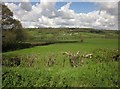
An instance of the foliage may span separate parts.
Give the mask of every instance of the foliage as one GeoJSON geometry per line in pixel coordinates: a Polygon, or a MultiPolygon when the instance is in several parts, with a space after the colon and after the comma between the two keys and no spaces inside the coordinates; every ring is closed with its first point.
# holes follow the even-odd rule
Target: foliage
{"type": "Polygon", "coordinates": [[[33,66],[34,63],[37,57],[36,55],[26,55],[22,56],[18,55],[14,56],[16,55],[10,56],[12,55],[3,55],[2,61],[2,65],[8,67],[13,67],[18,66],[25,67],[29,67],[33,66]]]}
{"type": "Polygon", "coordinates": [[[23,42],[19,43],[11,43],[11,42],[8,44],[3,44],[2,47],[2,52],[4,52],[16,50],[27,48],[29,48],[33,46],[29,43],[21,43],[23,42]]]}
{"type": "MultiPolygon", "coordinates": [[[[93,57],[92,59],[88,58],[83,58],[84,62],[83,64],[76,67],[70,67],[68,61],[65,62],[65,66],[62,66],[61,64],[63,60],[61,59],[63,58],[67,58],[63,56],[65,55],[53,53],[55,54],[48,53],[42,54],[36,54],[36,52],[33,56],[33,53],[28,55],[19,55],[16,57],[21,59],[21,64],[18,66],[8,67],[4,65],[3,68],[2,76],[3,87],[109,87],[118,87],[119,83],[118,82],[118,64],[119,60],[114,60],[113,56],[118,55],[117,49],[107,49],[103,48],[101,49],[95,49],[92,51],[91,52],[93,53],[93,57]],[[54,66],[49,66],[43,65],[47,62],[44,59],[45,56],[48,56],[47,59],[56,59],[55,62],[54,66]],[[31,62],[31,58],[33,61],[31,66],[29,66],[31,62]]],[[[7,53],[2,56],[9,59],[7,60],[11,59],[10,56],[12,56],[12,58],[16,58],[14,53],[14,55],[12,55],[7,53]]],[[[83,55],[85,53],[80,51],[80,54],[83,55]]],[[[4,59],[3,62],[4,64],[4,59]]]]}
{"type": "Polygon", "coordinates": [[[11,46],[9,45],[13,44],[11,45],[16,46],[16,44],[22,41],[22,43],[25,39],[26,40],[27,35],[25,31],[24,31],[20,22],[20,21],[17,20],[13,18],[13,12],[11,12],[11,11],[7,6],[3,5],[2,6],[2,25],[1,23],[2,27],[2,37],[3,43],[2,41],[3,50],[6,49],[4,50],[8,50],[8,48],[11,49],[11,46]],[[6,48],[7,46],[7,49],[6,48]]]}
{"type": "Polygon", "coordinates": [[[19,67],[15,68],[3,68],[2,76],[3,87],[109,87],[118,87],[118,80],[117,76],[118,76],[117,70],[118,72],[117,67],[118,67],[116,63],[109,63],[95,64],[91,63],[81,67],[79,67],[75,69],[74,68],[72,69],[68,68],[66,69],[59,69],[53,68],[45,70],[42,69],[42,68],[35,70],[37,69],[31,68],[32,69],[19,67]]]}
{"type": "Polygon", "coordinates": [[[102,30],[98,30],[92,29],[91,28],[90,33],[98,33],[96,34],[104,33],[104,31],[102,30]]]}
{"type": "Polygon", "coordinates": [[[106,48],[108,49],[97,49],[93,51],[94,56],[94,60],[97,62],[106,62],[119,61],[120,59],[120,54],[118,53],[118,49],[110,49],[106,48]]]}

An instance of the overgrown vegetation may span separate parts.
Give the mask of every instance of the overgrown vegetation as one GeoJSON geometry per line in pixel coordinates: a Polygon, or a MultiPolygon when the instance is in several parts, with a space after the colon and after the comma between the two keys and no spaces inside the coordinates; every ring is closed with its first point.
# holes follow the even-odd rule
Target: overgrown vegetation
{"type": "MultiPolygon", "coordinates": [[[[4,63],[2,76],[3,87],[29,87],[42,87],[40,86],[47,87],[91,87],[98,87],[102,86],[107,87],[107,86],[112,87],[118,87],[119,84],[118,79],[118,63],[120,60],[120,54],[117,58],[117,60],[114,59],[115,56],[118,55],[116,49],[95,49],[97,50],[93,50],[93,58],[84,58],[84,56],[81,56],[80,58],[84,61],[82,62],[81,63],[78,56],[79,55],[78,51],[75,55],[77,55],[72,57],[74,59],[70,59],[72,58],[70,56],[69,59],[63,56],[65,55],[58,54],[56,57],[55,54],[49,54],[47,58],[47,62],[46,60],[39,60],[40,57],[37,57],[40,55],[35,55],[17,56],[10,58],[8,55],[7,59],[9,60],[9,63],[4,60],[4,57],[3,59],[3,63],[4,63]],[[62,56],[66,61],[59,60],[59,57],[62,56]],[[14,66],[10,68],[9,67],[9,65],[5,65],[6,64],[14,64],[14,66]],[[20,65],[16,65],[16,60],[18,64],[18,58],[20,61],[20,65]],[[71,61],[67,61],[70,60],[76,60],[76,62],[71,61]],[[62,62],[64,65],[64,66],[59,64],[62,62]],[[14,61],[10,59],[12,59],[17,59],[14,61]],[[100,56],[102,57],[98,57],[98,55],[100,56]],[[40,64],[38,63],[43,62],[40,64]],[[103,55],[100,54],[102,53],[103,55]],[[112,56],[107,56],[110,55],[112,56]],[[80,63],[79,65],[77,64],[80,63]],[[38,65],[40,66],[35,66],[38,65]],[[4,67],[7,66],[8,66],[8,67],[4,67]]],[[[86,55],[84,53],[80,55],[86,55]]]]}

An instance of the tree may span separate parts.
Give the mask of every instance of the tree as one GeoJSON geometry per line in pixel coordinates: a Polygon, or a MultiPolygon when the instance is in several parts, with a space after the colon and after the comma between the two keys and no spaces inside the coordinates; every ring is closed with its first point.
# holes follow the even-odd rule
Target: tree
{"type": "Polygon", "coordinates": [[[14,39],[9,41],[13,42],[11,41],[15,42],[19,42],[25,40],[25,33],[24,32],[21,24],[20,21],[17,20],[13,18],[13,12],[6,6],[2,4],[2,22],[1,26],[2,24],[3,37],[2,35],[3,39],[3,44],[5,40],[6,41],[9,40],[9,38],[12,39],[10,38],[14,39]],[[7,40],[6,39],[7,37],[7,40]]]}
{"type": "Polygon", "coordinates": [[[17,44],[25,40],[26,40],[26,34],[22,27],[21,22],[20,24],[20,20],[19,22],[18,20],[13,18],[13,12],[6,6],[2,4],[0,4],[2,7],[2,21],[1,25],[2,29],[2,46],[7,48],[7,46],[9,46],[8,49],[9,48],[11,44],[13,44],[11,45],[17,44]]]}

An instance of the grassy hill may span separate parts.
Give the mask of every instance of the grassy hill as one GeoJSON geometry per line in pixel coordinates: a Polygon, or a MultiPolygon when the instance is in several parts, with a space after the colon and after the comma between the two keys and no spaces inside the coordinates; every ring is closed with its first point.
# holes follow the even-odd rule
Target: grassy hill
{"type": "Polygon", "coordinates": [[[36,46],[29,48],[21,49],[13,51],[5,52],[1,55],[3,55],[3,62],[2,83],[3,83],[2,87],[118,87],[119,84],[118,79],[118,64],[120,56],[119,57],[118,48],[118,34],[114,31],[105,31],[101,32],[86,30],[84,31],[79,29],[73,30],[75,29],[55,29],[57,30],[50,28],[52,29],[27,29],[27,33],[29,34],[29,38],[26,42],[33,44],[37,43],[48,42],[54,42],[55,44],[46,45],[40,46],[36,46]],[[71,55],[76,55],[79,50],[79,58],[75,58],[75,56],[71,56],[78,62],[75,65],[75,67],[71,66],[70,57],[67,56],[62,53],[67,52],[73,54],[71,55]],[[92,58],[88,57],[87,59],[83,56],[88,54],[92,54],[92,58]]]}

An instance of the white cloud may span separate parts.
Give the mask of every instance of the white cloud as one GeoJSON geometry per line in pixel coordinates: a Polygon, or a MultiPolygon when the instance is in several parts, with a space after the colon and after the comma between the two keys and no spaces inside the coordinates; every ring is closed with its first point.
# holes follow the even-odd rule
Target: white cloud
{"type": "MultiPolygon", "coordinates": [[[[94,11],[87,13],[77,13],[73,11],[75,10],[70,9],[71,4],[72,4],[71,2],[66,4],[67,5],[62,6],[59,10],[56,10],[55,6],[56,2],[48,2],[45,0],[41,0],[43,1],[39,4],[38,4],[31,6],[30,5],[31,9],[32,10],[28,10],[28,8],[26,9],[21,8],[21,4],[17,5],[13,3],[6,3],[7,6],[12,10],[14,14],[14,18],[19,19],[22,23],[23,27],[86,27],[102,29],[117,29],[117,15],[115,10],[117,7],[116,8],[116,3],[97,3],[97,5],[99,5],[101,9],[99,10],[94,11]],[[115,11],[112,11],[113,10],[115,11]]],[[[29,5],[28,6],[29,8],[29,5]]]]}

